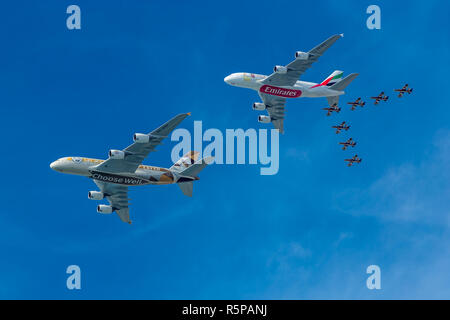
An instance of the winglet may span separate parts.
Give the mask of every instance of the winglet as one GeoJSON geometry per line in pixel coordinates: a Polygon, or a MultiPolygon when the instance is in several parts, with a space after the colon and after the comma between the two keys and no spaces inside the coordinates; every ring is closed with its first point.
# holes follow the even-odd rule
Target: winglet
{"type": "Polygon", "coordinates": [[[344,33],[342,33],[339,35],[343,38],[344,37],[344,33]]]}
{"type": "Polygon", "coordinates": [[[191,112],[186,113],[189,117],[191,114],[191,112]]]}

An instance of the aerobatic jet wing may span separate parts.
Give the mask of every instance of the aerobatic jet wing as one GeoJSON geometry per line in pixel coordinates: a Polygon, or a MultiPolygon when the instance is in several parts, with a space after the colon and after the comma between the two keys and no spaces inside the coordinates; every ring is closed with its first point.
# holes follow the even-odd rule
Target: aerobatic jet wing
{"type": "Polygon", "coordinates": [[[129,215],[129,207],[128,209],[129,204],[128,191],[128,187],[123,185],[115,184],[104,182],[97,180],[93,180],[100,190],[105,196],[108,201],[123,222],[131,223],[129,215]]]}
{"type": "Polygon", "coordinates": [[[149,141],[144,143],[140,142],[135,142],[123,150],[122,150],[125,154],[124,159],[116,159],[110,158],[95,167],[95,170],[113,173],[134,173],[138,167],[148,155],[150,152],[155,151],[156,146],[161,145],[162,140],[168,136],[189,114],[179,114],[158,128],[149,133],[149,141]]]}
{"type": "Polygon", "coordinates": [[[266,110],[268,111],[271,121],[276,129],[278,129],[280,133],[284,133],[284,117],[285,105],[286,99],[281,97],[270,95],[260,92],[258,92],[263,102],[266,106],[266,110]]]}
{"type": "Polygon", "coordinates": [[[286,67],[288,72],[284,73],[279,73],[275,72],[262,81],[262,83],[267,84],[278,86],[293,86],[300,77],[317,59],[340,38],[344,35],[334,35],[320,44],[314,48],[307,52],[307,57],[303,55],[290,63],[286,67]]]}

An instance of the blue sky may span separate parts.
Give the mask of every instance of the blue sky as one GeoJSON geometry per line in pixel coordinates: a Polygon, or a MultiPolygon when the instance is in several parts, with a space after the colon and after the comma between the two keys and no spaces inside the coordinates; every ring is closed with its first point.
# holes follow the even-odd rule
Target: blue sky
{"type": "MultiPolygon", "coordinates": [[[[449,42],[448,1],[410,1],[406,7],[402,2],[318,1],[204,1],[77,1],[16,1],[4,4],[0,31],[3,42],[2,52],[0,127],[3,144],[1,162],[4,167],[0,216],[0,298],[85,299],[105,298],[144,299],[383,299],[450,298],[450,217],[450,112],[448,106],[449,42]],[[133,225],[124,224],[116,217],[96,214],[96,203],[87,199],[87,192],[96,188],[90,179],[53,172],[48,165],[59,157],[71,155],[105,158],[109,149],[127,147],[134,132],[148,132],[176,114],[193,112],[181,127],[192,129],[193,120],[203,120],[203,128],[262,128],[250,106],[259,99],[255,92],[226,85],[222,78],[233,72],[270,73],[274,64],[288,64],[297,50],[307,51],[335,33],[346,33],[302,78],[316,83],[337,69],[361,74],[348,88],[342,103],[360,96],[364,98],[384,90],[392,95],[389,102],[352,112],[346,109],[335,117],[323,116],[324,99],[298,99],[287,102],[286,133],[280,137],[280,172],[274,176],[261,176],[257,165],[214,165],[204,170],[191,198],[184,197],[177,186],[146,186],[131,190],[133,225]],[[330,126],[345,119],[352,125],[351,134],[358,142],[357,151],[364,163],[347,169],[337,138],[330,126]],[[67,265],[80,265],[82,273],[82,290],[72,292],[65,288],[67,265]],[[69,32],[66,27],[66,7],[78,3],[82,13],[82,30],[69,32]],[[365,269],[373,263],[382,267],[382,290],[367,290],[365,269]],[[381,30],[366,29],[366,7],[377,3],[381,9],[381,30]],[[390,90],[409,82],[415,93],[399,100],[390,90]]],[[[167,141],[144,163],[166,167],[171,165],[170,152],[175,143],[167,141]]]]}

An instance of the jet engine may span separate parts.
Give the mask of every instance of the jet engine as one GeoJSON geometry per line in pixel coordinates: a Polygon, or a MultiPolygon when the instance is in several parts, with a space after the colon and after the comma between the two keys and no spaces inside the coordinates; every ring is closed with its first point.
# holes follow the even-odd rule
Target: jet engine
{"type": "Polygon", "coordinates": [[[274,72],[281,74],[286,74],[287,72],[287,68],[283,66],[278,66],[278,65],[274,67],[274,72]]]}
{"type": "Polygon", "coordinates": [[[94,191],[89,191],[88,196],[89,199],[94,200],[102,200],[104,198],[104,194],[102,192],[94,191]]]}
{"type": "Polygon", "coordinates": [[[125,155],[126,154],[122,151],[118,150],[110,150],[109,153],[109,157],[113,159],[120,159],[118,160],[124,159],[125,155]]]}
{"type": "Polygon", "coordinates": [[[258,116],[258,122],[263,123],[270,123],[271,121],[271,117],[269,116],[262,115],[258,116]]]}
{"type": "Polygon", "coordinates": [[[266,107],[264,103],[262,103],[255,102],[252,107],[254,111],[255,110],[262,111],[266,109],[266,107]]]}
{"type": "Polygon", "coordinates": [[[134,142],[139,143],[148,143],[150,139],[150,136],[146,134],[136,133],[135,133],[133,137],[134,142]]]}
{"type": "Polygon", "coordinates": [[[113,210],[112,206],[108,205],[98,205],[97,208],[97,212],[103,214],[110,214],[114,211],[113,210]]]}
{"type": "Polygon", "coordinates": [[[297,51],[295,54],[295,58],[299,60],[307,60],[309,57],[309,53],[304,52],[300,51],[297,51]]]}

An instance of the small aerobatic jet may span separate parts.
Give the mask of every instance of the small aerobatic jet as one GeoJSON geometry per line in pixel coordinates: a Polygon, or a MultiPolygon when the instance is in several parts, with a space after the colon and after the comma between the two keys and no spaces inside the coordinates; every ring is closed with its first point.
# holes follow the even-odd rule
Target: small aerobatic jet
{"type": "Polygon", "coordinates": [[[394,89],[394,91],[399,92],[398,97],[401,98],[405,92],[406,93],[411,94],[413,90],[413,88],[409,88],[408,85],[409,84],[405,84],[401,89],[394,89]]]}
{"type": "Polygon", "coordinates": [[[385,95],[384,96],[384,92],[381,92],[378,96],[372,97],[369,98],[376,100],[374,101],[374,105],[376,105],[380,102],[378,101],[387,101],[389,97],[385,95]]]}
{"type": "Polygon", "coordinates": [[[361,97],[359,97],[356,101],[346,103],[350,105],[351,105],[351,109],[352,111],[356,109],[357,106],[363,107],[365,104],[365,102],[363,101],[361,101],[361,97]]]}
{"type": "Polygon", "coordinates": [[[353,165],[353,163],[361,163],[362,159],[358,157],[358,155],[353,156],[355,157],[348,159],[346,159],[344,160],[348,162],[348,165],[349,167],[353,165]]]}
{"type": "Polygon", "coordinates": [[[262,123],[272,123],[282,134],[284,130],[285,107],[286,99],[290,98],[309,97],[326,97],[330,107],[338,104],[339,96],[345,94],[344,89],[359,75],[356,73],[351,74],[344,78],[342,71],[337,70],[320,83],[315,83],[298,80],[304,73],[316,61],[343,35],[334,35],[309,51],[305,52],[299,51],[295,53],[295,60],[284,66],[275,66],[272,74],[268,76],[264,75],[249,73],[233,73],[224,78],[225,82],[230,85],[251,89],[257,91],[262,101],[253,104],[253,109],[260,111],[267,110],[269,116],[263,115],[258,116],[258,121],[262,123]]]}
{"type": "Polygon", "coordinates": [[[339,125],[333,126],[331,127],[336,129],[336,134],[339,134],[341,130],[343,130],[347,131],[350,127],[350,125],[346,125],[346,122],[344,121],[339,125]]]}
{"type": "Polygon", "coordinates": [[[346,150],[349,146],[353,147],[357,144],[356,143],[352,138],[350,138],[345,142],[339,142],[340,145],[343,145],[342,150],[346,150]]]}
{"type": "Polygon", "coordinates": [[[103,214],[110,214],[115,211],[123,222],[131,223],[129,215],[129,208],[128,187],[142,185],[161,185],[177,183],[186,196],[192,196],[193,186],[193,181],[199,180],[198,174],[213,158],[198,160],[198,153],[191,151],[181,158],[169,169],[144,165],[142,163],[149,153],[157,150],[154,149],[190,114],[179,114],[155,130],[147,134],[136,133],[133,138],[134,143],[122,150],[109,150],[109,159],[103,160],[80,157],[63,157],[49,164],[53,170],[64,173],[85,176],[92,179],[101,191],[91,191],[87,194],[90,200],[100,200],[107,198],[109,205],[99,204],[96,211],[103,214]]]}
{"type": "Polygon", "coordinates": [[[327,116],[330,116],[332,113],[333,112],[339,113],[341,110],[342,109],[338,107],[336,103],[334,104],[329,107],[324,108],[322,109],[327,111],[327,116]]]}

